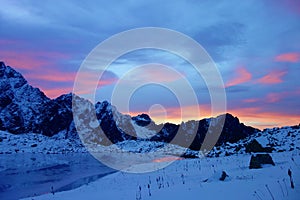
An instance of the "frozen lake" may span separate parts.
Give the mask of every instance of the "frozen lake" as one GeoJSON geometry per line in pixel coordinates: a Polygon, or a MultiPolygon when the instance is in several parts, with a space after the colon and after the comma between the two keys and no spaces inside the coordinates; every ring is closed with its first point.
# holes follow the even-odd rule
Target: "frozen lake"
{"type": "Polygon", "coordinates": [[[107,167],[94,158],[89,154],[85,153],[63,154],[45,154],[23,153],[19,153],[15,154],[0,154],[0,199],[6,200],[10,200],[39,195],[54,192],[70,190],[78,187],[84,184],[87,184],[115,171],[112,169],[107,167]]]}

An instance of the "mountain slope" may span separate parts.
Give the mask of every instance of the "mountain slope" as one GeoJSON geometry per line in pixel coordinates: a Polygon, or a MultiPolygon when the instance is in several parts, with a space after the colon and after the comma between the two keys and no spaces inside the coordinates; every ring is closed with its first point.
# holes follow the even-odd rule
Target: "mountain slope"
{"type": "Polygon", "coordinates": [[[2,62],[0,62],[0,130],[8,131],[15,134],[28,133],[39,133],[46,136],[52,136],[58,134],[64,134],[64,138],[73,137],[77,137],[77,133],[76,129],[80,131],[81,139],[88,143],[94,143],[101,144],[106,146],[115,143],[131,140],[136,140],[162,142],[168,143],[172,141],[173,144],[185,147],[189,147],[194,150],[199,150],[204,140],[205,136],[210,136],[212,131],[220,131],[221,135],[216,144],[221,145],[227,142],[235,142],[259,131],[258,130],[240,123],[238,119],[229,114],[222,115],[215,118],[205,119],[198,121],[192,121],[184,122],[179,125],[169,123],[158,125],[155,124],[148,115],[144,114],[133,117],[119,113],[116,108],[106,101],[94,104],[73,94],[66,94],[54,99],[49,98],[37,88],[30,86],[21,74],[16,71],[2,62]],[[96,113],[94,119],[89,118],[85,113],[92,112],[96,113]],[[79,123],[75,124],[73,118],[73,111],[75,111],[76,116],[79,123]],[[221,122],[223,118],[225,122],[223,130],[221,122]],[[76,101],[74,109],[72,111],[72,105],[76,101]],[[211,125],[212,129],[207,129],[211,125]]]}

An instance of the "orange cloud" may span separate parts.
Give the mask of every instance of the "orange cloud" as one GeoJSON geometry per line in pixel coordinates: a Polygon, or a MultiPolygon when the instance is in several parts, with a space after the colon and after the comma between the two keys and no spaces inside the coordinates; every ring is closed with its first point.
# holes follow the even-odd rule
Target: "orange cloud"
{"type": "Polygon", "coordinates": [[[228,82],[227,83],[225,86],[226,88],[232,86],[236,85],[250,81],[252,77],[251,73],[247,71],[247,69],[243,67],[239,67],[236,72],[237,74],[237,76],[233,79],[228,82]]]}
{"type": "Polygon", "coordinates": [[[257,80],[258,83],[267,84],[275,84],[283,82],[282,77],[288,72],[286,71],[273,71],[268,74],[257,80]]]}
{"type": "MultiPolygon", "coordinates": [[[[157,123],[162,123],[169,122],[177,124],[179,124],[183,121],[194,120],[211,117],[212,115],[211,105],[206,104],[208,105],[190,105],[179,107],[165,107],[166,114],[164,111],[159,110],[155,111],[151,110],[151,119],[157,123]]],[[[131,116],[135,116],[142,113],[147,113],[149,114],[147,110],[143,110],[139,111],[131,111],[125,114],[130,114],[131,116]]],[[[219,113],[217,114],[221,114],[223,113],[219,113]]]]}
{"type": "MultiPolygon", "coordinates": [[[[239,108],[231,109],[227,110],[227,112],[239,118],[241,122],[249,126],[252,126],[259,129],[270,128],[277,126],[279,127],[299,124],[300,120],[300,115],[287,114],[274,111],[275,112],[269,112],[264,111],[262,107],[248,107],[244,108],[239,108]]],[[[205,118],[214,117],[222,113],[212,116],[211,109],[210,105],[203,105],[199,106],[186,106],[182,108],[182,111],[184,108],[186,113],[191,113],[190,116],[186,115],[185,118],[181,118],[181,108],[177,107],[165,108],[167,112],[167,119],[161,119],[160,116],[151,116],[152,119],[157,123],[169,122],[179,124],[183,121],[187,121],[193,119],[197,120],[205,118]],[[198,113],[198,117],[195,116],[195,110],[199,108],[201,113],[198,113]]],[[[148,113],[144,111],[134,112],[127,113],[133,116],[143,113],[148,113]]],[[[250,101],[258,101],[258,99],[250,99],[250,101]]],[[[276,95],[274,95],[273,100],[276,101],[276,95]]]]}
{"type": "Polygon", "coordinates": [[[300,120],[300,115],[295,115],[276,112],[265,112],[261,109],[263,108],[256,107],[252,107],[254,108],[248,108],[232,109],[227,111],[240,119],[240,121],[247,125],[255,127],[261,129],[267,128],[271,128],[276,126],[279,127],[286,126],[295,125],[299,124],[300,120]]]}
{"type": "Polygon", "coordinates": [[[300,53],[296,52],[292,52],[290,53],[286,53],[278,55],[275,57],[275,61],[280,62],[285,62],[296,63],[300,61],[300,53]]]}

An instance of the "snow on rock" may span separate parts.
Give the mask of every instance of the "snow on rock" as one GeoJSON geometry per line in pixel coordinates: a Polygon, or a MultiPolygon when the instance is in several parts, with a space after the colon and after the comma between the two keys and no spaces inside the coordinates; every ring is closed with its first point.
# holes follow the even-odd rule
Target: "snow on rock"
{"type": "Polygon", "coordinates": [[[87,152],[86,147],[85,149],[81,142],[78,138],[71,138],[73,137],[66,138],[64,131],[52,137],[48,137],[40,134],[36,134],[32,133],[28,134],[20,134],[16,135],[4,131],[0,131],[0,138],[3,140],[0,144],[0,154],[4,154],[27,153],[37,153],[54,154],[83,152],[87,152]]]}

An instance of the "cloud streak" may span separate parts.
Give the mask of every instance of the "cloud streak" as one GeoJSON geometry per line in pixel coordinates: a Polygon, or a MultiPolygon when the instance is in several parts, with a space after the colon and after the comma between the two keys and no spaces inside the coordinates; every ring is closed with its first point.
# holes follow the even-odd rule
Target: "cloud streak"
{"type": "MultiPolygon", "coordinates": [[[[130,29],[148,26],[168,28],[184,33],[201,44],[215,61],[225,81],[229,109],[248,123],[254,122],[260,126],[271,123],[272,112],[278,121],[276,124],[286,124],[285,119],[278,114],[296,119],[299,108],[300,93],[292,93],[299,90],[299,80],[300,46],[296,41],[300,41],[299,12],[299,1],[294,0],[278,1],[241,1],[237,0],[227,1],[177,1],[167,0],[162,3],[158,0],[148,1],[139,1],[135,0],[118,2],[118,7],[115,1],[100,2],[93,0],[87,2],[73,1],[62,1],[58,7],[54,1],[46,1],[40,2],[29,0],[20,2],[8,1],[2,2],[0,9],[0,60],[20,71],[27,78],[29,83],[36,87],[40,87],[49,97],[55,97],[72,91],[75,77],[81,63],[91,50],[102,41],[117,33],[130,29]],[[247,118],[247,112],[251,113],[251,117],[247,118]]],[[[152,50],[142,52],[133,52],[129,56],[125,56],[114,63],[111,70],[115,75],[104,77],[102,82],[90,81],[91,77],[86,76],[85,87],[79,92],[87,92],[86,88],[93,87],[102,92],[99,98],[108,98],[114,86],[121,76],[133,67],[142,64],[157,63],[170,66],[177,70],[189,80],[197,95],[198,101],[205,105],[209,104],[210,95],[203,80],[195,75],[195,71],[182,59],[162,53],[155,54],[152,50]]],[[[139,98],[137,110],[145,110],[149,107],[150,103],[161,102],[169,112],[170,120],[176,121],[179,111],[171,97],[164,98],[164,92],[154,87],[147,89],[139,98]]],[[[179,77],[157,72],[151,69],[137,72],[131,77],[131,81],[150,80],[157,82],[176,82],[180,86],[179,77]]],[[[184,105],[185,109],[192,113],[194,105],[184,105]]]]}
{"type": "Polygon", "coordinates": [[[296,63],[300,61],[300,53],[296,52],[291,52],[293,53],[286,53],[277,55],[274,60],[278,62],[283,62],[296,63]]]}
{"type": "Polygon", "coordinates": [[[273,71],[268,74],[257,80],[258,83],[265,84],[275,84],[282,83],[283,81],[283,79],[282,79],[285,74],[287,74],[287,71],[273,71]]]}
{"type": "Polygon", "coordinates": [[[234,78],[226,83],[225,86],[226,88],[229,87],[241,84],[247,82],[251,81],[252,75],[245,67],[240,67],[236,69],[236,73],[235,78],[234,78]]]}

